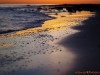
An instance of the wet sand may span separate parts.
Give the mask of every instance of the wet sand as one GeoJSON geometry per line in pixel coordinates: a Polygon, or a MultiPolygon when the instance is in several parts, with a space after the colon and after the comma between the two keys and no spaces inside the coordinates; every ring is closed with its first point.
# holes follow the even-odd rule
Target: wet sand
{"type": "MultiPolygon", "coordinates": [[[[57,18],[56,19],[45,21],[42,27],[35,28],[31,28],[26,30],[16,32],[2,35],[0,35],[0,45],[1,43],[0,50],[0,61],[3,61],[1,62],[0,63],[0,74],[5,75],[42,75],[64,75],[70,71],[74,66],[78,57],[77,53],[74,53],[76,52],[70,50],[70,48],[63,44],[61,46],[61,42],[63,42],[65,45],[66,40],[70,40],[70,38],[68,38],[64,39],[64,38],[74,34],[80,32],[80,30],[76,30],[71,28],[71,27],[79,25],[79,26],[83,24],[82,22],[93,16],[95,14],[88,11],[81,11],[83,12],[72,13],[71,15],[68,13],[59,13],[58,15],[52,14],[49,15],[57,18]],[[61,40],[65,39],[64,40],[64,41],[61,40]]],[[[68,46],[71,44],[69,42],[68,46]]]]}

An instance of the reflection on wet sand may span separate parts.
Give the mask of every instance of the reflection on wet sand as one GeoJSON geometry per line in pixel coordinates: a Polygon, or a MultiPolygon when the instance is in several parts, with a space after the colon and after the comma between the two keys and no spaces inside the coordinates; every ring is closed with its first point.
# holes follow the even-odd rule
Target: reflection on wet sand
{"type": "Polygon", "coordinates": [[[46,21],[42,25],[42,27],[32,28],[25,30],[20,31],[6,34],[1,34],[0,37],[0,44],[2,44],[0,47],[0,61],[3,61],[1,62],[0,63],[0,74],[5,75],[42,75],[63,75],[69,71],[74,65],[75,61],[75,58],[77,58],[77,55],[72,52],[70,52],[70,50],[63,47],[58,44],[63,38],[72,34],[79,32],[79,31],[74,30],[70,28],[71,26],[82,25],[82,21],[86,20],[90,17],[94,15],[94,13],[87,11],[83,11],[79,12],[73,13],[71,15],[68,13],[62,12],[64,13],[58,13],[58,15],[54,14],[50,14],[50,16],[56,17],[55,19],[46,21]],[[8,53],[4,53],[5,50],[8,53]],[[12,44],[13,43],[15,44],[12,44]]]}

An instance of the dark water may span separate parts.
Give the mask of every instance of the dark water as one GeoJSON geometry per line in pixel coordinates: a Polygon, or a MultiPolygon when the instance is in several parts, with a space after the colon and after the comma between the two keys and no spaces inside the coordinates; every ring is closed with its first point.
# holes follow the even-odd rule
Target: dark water
{"type": "Polygon", "coordinates": [[[41,12],[37,11],[37,7],[35,6],[31,7],[25,6],[20,6],[18,7],[0,7],[0,34],[10,32],[21,30],[33,27],[36,27],[41,26],[42,23],[47,20],[52,19],[50,16],[43,14],[45,13],[39,13],[41,12]]]}

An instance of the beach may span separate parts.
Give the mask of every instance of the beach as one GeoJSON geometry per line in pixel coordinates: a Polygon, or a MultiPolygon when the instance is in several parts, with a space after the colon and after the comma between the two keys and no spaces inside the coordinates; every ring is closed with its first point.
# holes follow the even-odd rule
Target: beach
{"type": "Polygon", "coordinates": [[[82,26],[73,26],[72,29],[79,30],[81,31],[78,33],[73,34],[75,35],[71,35],[68,37],[64,38],[62,42],[60,42],[60,45],[63,45],[65,47],[70,48],[70,50],[74,53],[78,55],[78,58],[75,60],[77,60],[75,65],[72,70],[68,71],[70,72],[66,74],[70,75],[74,75],[74,73],[75,71],[77,75],[78,74],[81,72],[81,74],[85,73],[86,74],[98,74],[94,72],[99,72],[100,70],[100,66],[99,62],[100,64],[99,58],[100,60],[100,53],[99,55],[100,51],[99,52],[100,48],[100,29],[99,24],[100,26],[99,18],[100,20],[100,13],[99,15],[100,11],[98,10],[97,9],[95,16],[85,21],[84,21],[82,26]],[[89,73],[86,73],[87,72],[89,73]]]}
{"type": "MultiPolygon", "coordinates": [[[[83,26],[85,21],[86,21],[92,17],[95,17],[95,12],[85,11],[78,11],[70,14],[71,13],[65,12],[61,12],[57,14],[53,13],[49,13],[48,16],[53,17],[52,19],[50,18],[47,20],[42,22],[41,26],[33,28],[31,27],[28,28],[23,30],[19,30],[15,32],[0,34],[0,71],[0,75],[65,75],[71,71],[75,66],[79,57],[79,53],[75,53],[75,52],[71,50],[75,47],[71,44],[77,44],[77,41],[70,41],[73,36],[74,35],[82,32],[80,31],[82,30],[75,29],[72,27],[83,26]],[[71,35],[72,37],[69,38],[71,35]],[[66,41],[67,40],[69,41],[66,41]],[[70,47],[71,45],[71,48],[70,47]]],[[[75,39],[81,39],[76,37],[75,39]]],[[[75,73],[76,70],[75,69],[73,73],[75,73]]],[[[80,45],[77,46],[81,47],[80,45]]]]}

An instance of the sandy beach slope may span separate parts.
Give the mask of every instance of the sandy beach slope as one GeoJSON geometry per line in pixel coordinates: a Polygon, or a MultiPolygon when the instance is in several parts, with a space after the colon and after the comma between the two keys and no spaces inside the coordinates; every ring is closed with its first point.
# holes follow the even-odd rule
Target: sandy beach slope
{"type": "Polygon", "coordinates": [[[42,25],[41,27],[33,28],[28,29],[16,32],[11,33],[3,34],[0,35],[0,71],[0,75],[2,74],[3,75],[63,75],[65,74],[73,67],[76,60],[77,56],[76,54],[70,51],[70,49],[63,46],[59,44],[64,38],[69,36],[70,35],[74,34],[81,31],[77,30],[75,30],[71,28],[72,26],[83,25],[83,23],[82,22],[86,20],[95,15],[95,13],[87,11],[80,11],[82,12],[71,13],[73,14],[62,12],[63,13],[58,13],[58,15],[53,14],[49,14],[49,16],[56,17],[55,19],[45,21],[42,25]]]}

